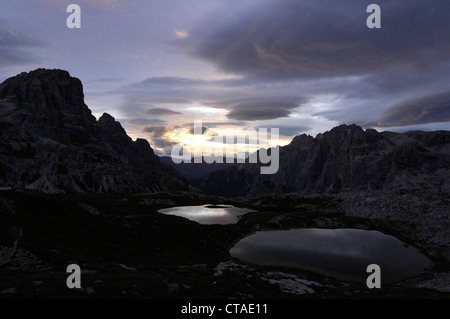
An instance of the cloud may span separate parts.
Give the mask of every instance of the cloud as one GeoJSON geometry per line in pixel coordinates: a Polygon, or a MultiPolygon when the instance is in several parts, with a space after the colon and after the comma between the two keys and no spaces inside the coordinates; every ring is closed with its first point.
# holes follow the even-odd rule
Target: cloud
{"type": "Polygon", "coordinates": [[[150,110],[144,112],[161,115],[177,114],[165,107],[174,104],[198,104],[208,107],[224,109],[228,111],[227,118],[231,120],[246,121],[273,119],[289,116],[294,109],[306,103],[309,99],[297,93],[299,87],[287,86],[280,90],[280,83],[274,83],[250,79],[212,80],[203,80],[175,77],[154,77],[131,85],[125,88],[129,95],[125,104],[128,110],[142,111],[142,107],[150,105],[154,107],[150,110]],[[162,107],[155,107],[157,105],[162,107]]]}
{"type": "Polygon", "coordinates": [[[150,137],[161,137],[165,134],[169,132],[171,130],[171,126],[161,125],[154,125],[146,127],[144,129],[145,132],[149,133],[150,137]]]}
{"type": "Polygon", "coordinates": [[[184,39],[188,37],[189,37],[189,33],[186,31],[185,30],[181,30],[175,29],[174,32],[176,37],[180,39],[184,39]]]}
{"type": "Polygon", "coordinates": [[[13,66],[17,66],[21,67],[40,62],[40,58],[30,53],[31,49],[43,47],[47,45],[43,41],[35,39],[31,34],[19,31],[9,26],[4,22],[0,20],[0,69],[4,69],[13,66]]]}
{"type": "Polygon", "coordinates": [[[172,132],[175,130],[180,128],[180,126],[174,125],[152,125],[144,128],[144,132],[148,133],[148,138],[152,147],[155,147],[161,150],[162,154],[170,154],[173,146],[177,144],[177,143],[171,140],[167,134],[172,132]]]}
{"type": "MultiPolygon", "coordinates": [[[[203,134],[209,129],[207,126],[202,126],[201,128],[201,132],[198,133],[203,134]]],[[[195,134],[195,127],[193,126],[192,125],[189,129],[189,134],[195,134]]]]}
{"type": "Polygon", "coordinates": [[[263,120],[274,119],[284,117],[288,117],[291,113],[292,110],[304,104],[307,100],[306,98],[291,97],[280,96],[282,97],[258,98],[259,97],[244,99],[232,105],[231,109],[227,115],[228,119],[243,120],[263,120]]]}
{"type": "Polygon", "coordinates": [[[439,93],[422,97],[396,104],[384,110],[379,118],[375,121],[366,123],[366,126],[391,127],[396,126],[404,126],[450,121],[450,91],[449,91],[439,93]]]}
{"type": "Polygon", "coordinates": [[[154,146],[158,148],[163,149],[163,153],[166,154],[170,154],[170,152],[174,145],[178,144],[168,139],[160,138],[152,138],[151,141],[154,146]]]}
{"type": "Polygon", "coordinates": [[[178,115],[182,114],[182,113],[170,110],[171,109],[159,108],[153,108],[145,111],[145,113],[159,115],[178,115]]]}
{"type": "Polygon", "coordinates": [[[220,10],[212,14],[191,33],[196,35],[195,39],[182,44],[192,56],[211,61],[223,71],[242,75],[275,78],[340,76],[376,73],[401,65],[414,70],[438,61],[448,60],[450,53],[450,20],[448,14],[450,3],[446,0],[438,0],[431,2],[419,0],[403,1],[381,0],[377,2],[382,7],[382,29],[367,29],[366,22],[367,14],[366,9],[369,2],[357,0],[340,1],[337,6],[327,0],[281,0],[262,2],[231,17],[220,10]]]}
{"type": "Polygon", "coordinates": [[[155,119],[139,118],[136,118],[127,120],[126,121],[127,124],[137,125],[141,125],[158,124],[167,124],[167,121],[159,119],[155,119]]]}
{"type": "Polygon", "coordinates": [[[208,127],[211,128],[216,128],[219,126],[240,126],[244,127],[248,124],[244,121],[226,121],[224,122],[204,122],[203,124],[208,127]]]}
{"type": "MultiPolygon", "coordinates": [[[[354,0],[339,1],[339,6],[328,0],[266,0],[247,2],[239,6],[224,4],[191,24],[179,23],[189,28],[189,36],[182,41],[172,41],[176,49],[183,49],[188,56],[212,63],[220,71],[234,76],[225,80],[211,80],[172,76],[149,78],[124,89],[127,95],[123,110],[143,114],[149,108],[160,110],[163,116],[165,110],[183,111],[183,121],[188,121],[196,116],[204,118],[204,124],[211,128],[226,117],[232,123],[274,120],[285,124],[300,120],[301,127],[280,127],[280,134],[291,136],[302,132],[309,120],[324,123],[343,123],[354,122],[360,125],[378,117],[383,106],[398,104],[403,101],[412,101],[411,96],[426,96],[434,92],[447,90],[448,73],[450,69],[450,21],[447,14],[450,4],[447,0],[437,0],[432,3],[420,0],[401,1],[397,0],[378,0],[382,13],[382,29],[367,29],[366,22],[368,1],[354,0]],[[217,113],[202,112],[203,107],[218,108],[217,113]],[[219,114],[219,118],[207,117],[211,114],[219,114]]],[[[384,112],[379,122],[398,122],[401,114],[384,112]]],[[[415,121],[431,121],[432,117],[423,115],[415,121]]],[[[168,31],[173,32],[173,23],[168,31]]],[[[409,122],[405,118],[399,122],[409,122]]]]}

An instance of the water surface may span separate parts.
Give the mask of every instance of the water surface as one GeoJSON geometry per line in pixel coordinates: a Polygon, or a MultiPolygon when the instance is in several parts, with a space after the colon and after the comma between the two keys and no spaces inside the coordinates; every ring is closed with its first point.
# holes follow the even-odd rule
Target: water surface
{"type": "Polygon", "coordinates": [[[356,229],[325,229],[310,228],[276,231],[266,231],[258,232],[239,241],[230,251],[231,256],[245,262],[262,265],[300,268],[340,279],[365,283],[367,278],[370,274],[366,272],[367,266],[371,264],[378,264],[381,268],[381,283],[389,283],[404,279],[418,274],[431,264],[430,260],[417,249],[405,244],[397,238],[380,232],[356,229]]]}
{"type": "Polygon", "coordinates": [[[245,214],[254,211],[249,209],[235,207],[231,205],[217,205],[207,204],[200,206],[183,206],[161,209],[157,212],[169,215],[173,215],[183,217],[201,224],[232,224],[237,222],[241,216],[245,214]]]}

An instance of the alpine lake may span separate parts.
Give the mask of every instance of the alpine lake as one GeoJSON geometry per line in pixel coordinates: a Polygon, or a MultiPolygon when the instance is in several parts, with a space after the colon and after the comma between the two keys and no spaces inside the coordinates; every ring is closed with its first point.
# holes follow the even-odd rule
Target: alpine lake
{"type": "MultiPolygon", "coordinates": [[[[372,230],[345,228],[332,229],[320,228],[301,228],[297,229],[262,231],[258,231],[240,240],[230,250],[230,256],[244,263],[285,268],[298,268],[333,277],[340,280],[366,283],[367,273],[367,266],[373,264],[378,265],[382,271],[382,284],[391,283],[412,277],[421,273],[431,266],[431,260],[424,255],[417,249],[403,242],[396,237],[372,230]]],[[[250,212],[257,211],[226,205],[214,205],[208,204],[200,206],[184,206],[168,208],[159,210],[163,214],[178,216],[206,225],[217,224],[223,225],[237,223],[242,216],[250,212]]]]}

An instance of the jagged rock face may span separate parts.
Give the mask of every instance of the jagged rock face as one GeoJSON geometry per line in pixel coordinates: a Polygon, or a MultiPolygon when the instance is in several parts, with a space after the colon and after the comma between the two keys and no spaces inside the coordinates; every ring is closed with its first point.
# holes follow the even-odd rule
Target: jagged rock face
{"type": "Polygon", "coordinates": [[[110,115],[105,113],[97,122],[84,102],[83,89],[81,81],[72,77],[66,71],[39,69],[28,73],[22,73],[0,84],[0,187],[21,187],[39,190],[50,193],[71,192],[127,193],[187,188],[185,180],[171,167],[161,164],[146,140],[139,139],[133,142],[119,123],[110,115]]]}
{"type": "Polygon", "coordinates": [[[417,189],[447,185],[446,181],[450,175],[450,131],[396,133],[390,132],[379,133],[372,129],[365,130],[355,125],[341,125],[314,138],[306,135],[296,136],[289,145],[280,148],[280,163],[278,173],[271,175],[260,175],[260,164],[244,164],[221,171],[215,172],[203,178],[199,184],[204,191],[217,195],[236,196],[277,193],[324,194],[333,194],[350,191],[369,190],[417,189]]]}

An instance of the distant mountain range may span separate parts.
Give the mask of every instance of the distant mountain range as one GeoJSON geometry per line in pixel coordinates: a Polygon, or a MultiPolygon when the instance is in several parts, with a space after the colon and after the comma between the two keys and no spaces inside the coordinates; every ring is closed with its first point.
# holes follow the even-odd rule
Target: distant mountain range
{"type": "Polygon", "coordinates": [[[356,125],[341,125],[315,137],[304,135],[296,136],[289,145],[280,148],[278,173],[271,175],[261,175],[260,164],[222,164],[190,163],[174,164],[169,157],[158,157],[145,139],[132,140],[120,124],[110,115],[105,112],[97,121],[85,103],[81,81],[70,76],[67,71],[39,69],[10,78],[0,84],[0,189],[23,188],[52,193],[134,193],[181,189],[186,190],[191,188],[186,179],[192,180],[191,184],[209,194],[227,196],[238,196],[291,193],[304,194],[334,194],[345,192],[368,190],[434,189],[450,194],[450,131],[421,132],[415,131],[403,133],[381,132],[371,129],[364,130],[356,125]]]}
{"type": "Polygon", "coordinates": [[[11,187],[38,190],[49,193],[126,193],[147,192],[171,189],[188,189],[187,182],[172,167],[162,164],[145,139],[132,140],[118,122],[110,115],[105,113],[97,121],[84,102],[83,88],[81,80],[71,77],[67,71],[39,69],[28,73],[22,73],[3,82],[0,86],[0,186],[4,189],[11,187]]]}
{"type": "Polygon", "coordinates": [[[297,193],[305,195],[310,194],[334,194],[351,191],[372,190],[432,189],[445,194],[450,194],[450,131],[435,131],[431,132],[413,131],[403,133],[385,132],[380,133],[373,129],[364,130],[356,125],[341,125],[315,137],[304,135],[296,136],[289,145],[280,148],[280,160],[278,173],[271,175],[260,175],[260,164],[241,164],[221,171],[213,172],[195,183],[205,192],[216,195],[237,196],[268,194],[297,193]]]}
{"type": "Polygon", "coordinates": [[[199,163],[194,162],[194,159],[191,159],[191,162],[186,163],[182,162],[176,165],[169,156],[161,156],[160,159],[161,163],[171,166],[177,170],[182,176],[188,180],[192,180],[201,178],[213,172],[231,167],[237,165],[236,159],[234,163],[226,163],[226,159],[223,159],[223,163],[218,163],[214,162],[210,164],[203,160],[199,163]]]}

